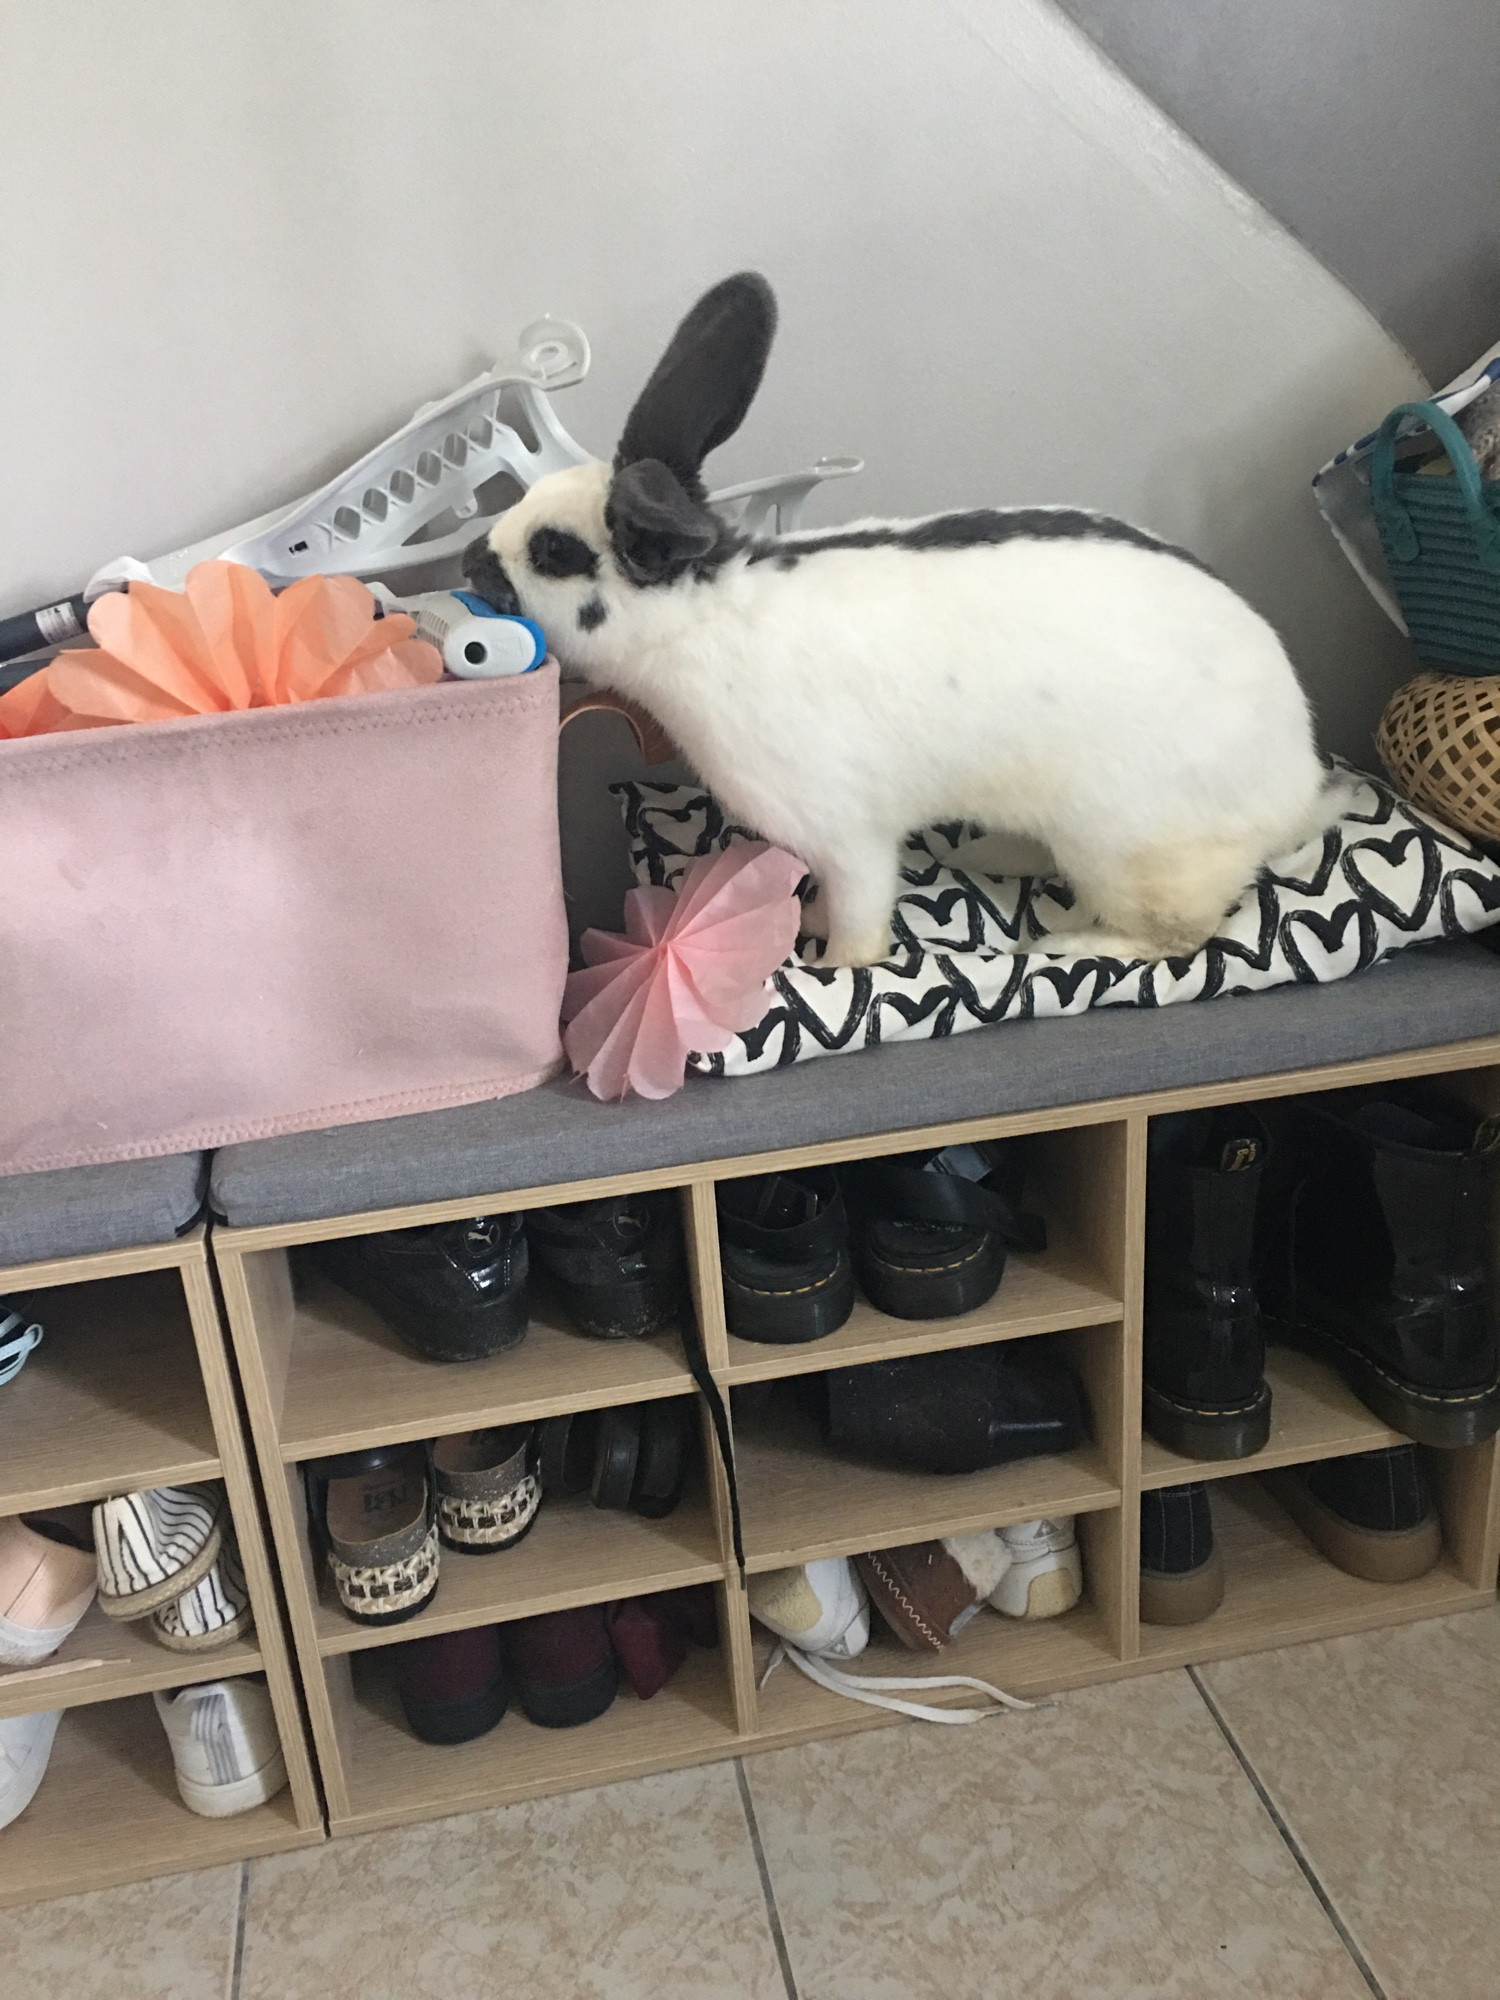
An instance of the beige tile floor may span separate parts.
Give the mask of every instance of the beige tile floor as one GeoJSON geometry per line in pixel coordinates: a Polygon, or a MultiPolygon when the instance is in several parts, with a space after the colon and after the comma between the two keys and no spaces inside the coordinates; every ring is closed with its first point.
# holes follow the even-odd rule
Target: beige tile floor
{"type": "Polygon", "coordinates": [[[1500,1994],[1500,1611],[1489,1611],[1070,1694],[1046,1710],[960,1730],[906,1723],[824,1744],[345,1842],[312,1851],[0,1914],[0,2000],[789,2000],[1423,2000],[1495,2000],[1500,1994]]]}

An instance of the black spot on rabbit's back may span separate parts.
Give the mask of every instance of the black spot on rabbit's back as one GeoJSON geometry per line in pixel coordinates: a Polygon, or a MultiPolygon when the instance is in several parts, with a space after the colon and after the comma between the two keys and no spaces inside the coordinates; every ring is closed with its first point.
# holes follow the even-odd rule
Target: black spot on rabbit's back
{"type": "Polygon", "coordinates": [[[944,514],[909,523],[896,523],[794,537],[758,545],[749,553],[749,563],[774,561],[779,569],[794,569],[804,557],[834,549],[903,548],[916,551],[950,550],[999,545],[1016,540],[1114,541],[1173,557],[1212,575],[1213,571],[1192,553],[1123,521],[1075,509],[1049,507],[1020,509],[980,509],[944,514]]]}
{"type": "Polygon", "coordinates": [[[578,626],[585,632],[592,632],[604,623],[608,615],[606,607],[598,594],[589,597],[580,608],[577,617],[578,626]]]}

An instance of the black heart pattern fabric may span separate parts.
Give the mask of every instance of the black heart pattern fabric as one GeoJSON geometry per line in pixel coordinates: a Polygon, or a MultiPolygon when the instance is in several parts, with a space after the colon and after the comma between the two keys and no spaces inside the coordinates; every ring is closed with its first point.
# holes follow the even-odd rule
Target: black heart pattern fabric
{"type": "MultiPolygon", "coordinates": [[[[1080,1013],[1096,1005],[1155,1006],[1346,977],[1414,943],[1466,935],[1500,921],[1500,866],[1466,837],[1418,812],[1375,776],[1356,774],[1360,784],[1352,810],[1325,833],[1262,874],[1209,943],[1193,957],[1151,963],[1104,957],[1048,957],[1045,939],[1068,926],[1072,892],[1056,877],[987,872],[981,827],[952,822],[909,836],[888,962],[861,970],[820,968],[816,943],[806,941],[768,983],[766,1013],[723,1054],[692,1056],[688,1067],[712,1075],[746,1075],[818,1056],[900,1040],[940,1037],[1007,1020],[1080,1013]]],[[[673,887],[690,861],[757,834],[729,819],[711,796],[697,787],[633,781],[617,785],[637,881],[673,887]]]]}

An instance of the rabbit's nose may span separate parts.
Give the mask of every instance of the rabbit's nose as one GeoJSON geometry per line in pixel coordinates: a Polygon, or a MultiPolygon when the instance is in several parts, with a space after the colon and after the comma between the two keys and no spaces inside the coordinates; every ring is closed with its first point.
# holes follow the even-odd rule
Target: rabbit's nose
{"type": "Polygon", "coordinates": [[[464,573],[474,592],[502,616],[520,616],[522,609],[519,598],[505,568],[484,537],[479,537],[464,551],[463,564],[464,573]]]}

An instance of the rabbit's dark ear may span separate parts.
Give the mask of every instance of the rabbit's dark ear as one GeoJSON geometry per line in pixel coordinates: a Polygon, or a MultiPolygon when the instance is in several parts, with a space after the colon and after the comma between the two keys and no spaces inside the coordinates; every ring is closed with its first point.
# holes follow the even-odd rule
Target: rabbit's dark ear
{"type": "Polygon", "coordinates": [[[605,510],[605,522],[619,566],[637,584],[648,585],[669,582],[715,546],[724,532],[722,522],[681,482],[669,466],[656,459],[644,459],[621,468],[612,479],[605,510]]]}
{"type": "Polygon", "coordinates": [[[698,472],[705,457],[739,428],[759,385],[776,327],[776,300],[764,277],[747,271],[730,277],[710,289],[683,319],[626,422],[615,459],[616,469],[650,458],[664,463],[691,492],[697,490],[698,472]]]}

